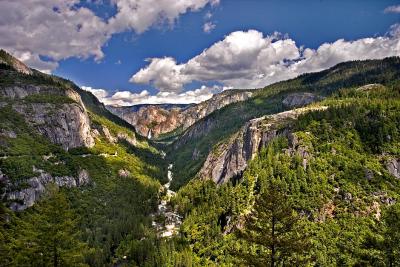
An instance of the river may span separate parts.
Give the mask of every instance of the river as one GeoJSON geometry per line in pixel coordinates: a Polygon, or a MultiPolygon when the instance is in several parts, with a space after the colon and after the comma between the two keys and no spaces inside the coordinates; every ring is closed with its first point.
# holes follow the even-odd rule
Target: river
{"type": "Polygon", "coordinates": [[[168,170],[167,174],[168,182],[162,186],[165,194],[160,201],[158,207],[156,214],[154,214],[153,219],[152,225],[157,229],[158,236],[163,237],[171,237],[178,233],[182,220],[181,216],[174,211],[169,204],[171,198],[175,195],[174,191],[170,190],[170,186],[173,179],[173,175],[172,171],[173,165],[169,163],[168,170]]]}

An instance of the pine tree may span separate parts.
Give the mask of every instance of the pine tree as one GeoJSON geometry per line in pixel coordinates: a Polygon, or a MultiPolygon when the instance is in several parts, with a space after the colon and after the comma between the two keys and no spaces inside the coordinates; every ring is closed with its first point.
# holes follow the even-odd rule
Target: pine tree
{"type": "Polygon", "coordinates": [[[386,226],[384,237],[385,237],[384,246],[387,262],[387,266],[400,266],[400,231],[399,233],[400,225],[400,204],[396,204],[388,208],[384,215],[384,222],[386,226]]]}
{"type": "Polygon", "coordinates": [[[284,186],[279,182],[270,182],[268,188],[260,195],[256,201],[254,211],[247,217],[245,229],[238,232],[238,237],[248,243],[252,249],[245,251],[241,250],[236,252],[237,256],[245,261],[246,264],[252,266],[266,266],[297,265],[303,263],[307,260],[303,255],[309,246],[309,242],[306,236],[300,232],[299,226],[300,218],[292,208],[284,191],[284,186]]]}
{"type": "Polygon", "coordinates": [[[74,215],[64,194],[52,188],[50,195],[40,203],[36,204],[33,211],[19,220],[18,224],[14,230],[18,236],[15,240],[15,243],[11,244],[14,255],[14,260],[16,265],[23,266],[85,266],[84,262],[84,251],[86,247],[79,239],[79,232],[77,226],[76,218],[74,215]]]}

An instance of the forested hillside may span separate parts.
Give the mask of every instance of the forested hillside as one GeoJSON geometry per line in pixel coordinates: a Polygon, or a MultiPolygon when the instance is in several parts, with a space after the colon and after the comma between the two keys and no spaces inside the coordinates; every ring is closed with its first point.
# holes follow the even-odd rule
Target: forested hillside
{"type": "MultiPolygon", "coordinates": [[[[154,245],[156,241],[156,234],[151,225],[151,215],[157,208],[160,183],[166,180],[166,168],[160,152],[134,133],[132,127],[107,111],[93,95],[80,89],[72,83],[57,77],[43,74],[34,70],[28,73],[21,72],[8,62],[0,64],[0,173],[2,202],[0,208],[0,257],[2,266],[105,266],[122,261],[124,256],[119,251],[131,244],[135,244],[131,250],[140,255],[144,249],[146,255],[154,254],[154,245]],[[75,113],[64,112],[72,109],[75,113]]],[[[135,260],[138,264],[144,259],[139,257],[135,260]]],[[[2,56],[11,57],[2,50],[2,56]]]]}
{"type": "Polygon", "coordinates": [[[252,98],[242,102],[235,103],[218,110],[190,127],[182,135],[168,150],[169,160],[175,163],[174,167],[175,177],[173,187],[178,188],[188,182],[199,171],[207,156],[214,146],[228,138],[242,127],[245,123],[251,119],[293,108],[289,105],[285,105],[283,100],[290,94],[307,92],[312,93],[317,96],[325,97],[330,95],[338,89],[374,83],[386,84],[398,79],[400,75],[400,59],[397,57],[393,57],[382,60],[376,60],[358,61],[342,63],[330,69],[321,72],[301,75],[300,77],[294,79],[273,84],[262,89],[255,91],[252,98]]]}
{"type": "Polygon", "coordinates": [[[154,143],[136,134],[133,126],[112,114],[92,94],[61,78],[33,70],[1,50],[0,57],[0,252],[1,266],[303,266],[398,266],[400,253],[399,219],[400,173],[400,59],[396,57],[379,60],[347,62],[322,72],[303,75],[295,79],[274,84],[255,91],[248,100],[227,105],[195,123],[185,131],[170,145],[154,143]],[[168,229],[168,220],[172,215],[179,219],[179,230],[167,236],[160,235],[159,224],[168,229]],[[169,178],[176,193],[169,190],[169,178]],[[167,176],[168,166],[173,166],[172,171],[167,176]]]}
{"type": "Polygon", "coordinates": [[[321,102],[312,105],[328,108],[305,113],[293,122],[290,137],[278,137],[272,140],[250,164],[241,179],[217,186],[212,180],[195,179],[179,190],[173,204],[185,217],[182,227],[182,234],[188,241],[194,253],[201,259],[200,265],[280,266],[284,265],[339,266],[397,266],[400,240],[398,235],[400,208],[398,201],[400,190],[398,166],[400,155],[400,137],[399,133],[400,117],[400,83],[393,81],[384,86],[349,87],[338,91],[321,102]]]}

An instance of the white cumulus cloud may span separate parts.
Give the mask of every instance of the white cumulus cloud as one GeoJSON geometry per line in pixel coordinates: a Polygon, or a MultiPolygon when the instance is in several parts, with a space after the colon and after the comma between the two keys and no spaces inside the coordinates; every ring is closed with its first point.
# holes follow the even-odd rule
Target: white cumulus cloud
{"type": "Polygon", "coordinates": [[[211,31],[215,29],[216,25],[215,23],[211,22],[207,22],[205,23],[204,23],[203,27],[203,31],[206,33],[210,33],[211,31]]]}
{"type": "Polygon", "coordinates": [[[111,0],[117,7],[118,11],[116,16],[110,19],[109,23],[111,32],[117,32],[125,30],[128,27],[134,30],[138,33],[141,33],[145,31],[151,26],[156,23],[161,23],[166,22],[172,25],[177,17],[189,11],[197,11],[203,8],[208,4],[215,5],[219,4],[219,0],[184,0],[186,1],[169,0],[111,0]]]}
{"type": "Polygon", "coordinates": [[[400,13],[400,5],[392,5],[394,6],[390,6],[384,9],[384,13],[400,13]]]}
{"type": "Polygon", "coordinates": [[[109,94],[107,90],[101,89],[97,89],[90,87],[82,86],[82,90],[83,89],[92,93],[103,103],[107,105],[128,106],[140,104],[161,104],[165,103],[176,104],[180,104],[199,103],[203,101],[207,100],[212,97],[216,93],[229,88],[224,88],[217,86],[210,87],[204,86],[194,90],[190,90],[182,93],[170,92],[160,92],[155,95],[151,95],[146,89],[139,93],[133,93],[129,91],[119,91],[113,94],[109,94]]]}
{"type": "Polygon", "coordinates": [[[188,83],[190,80],[185,76],[181,74],[182,65],[177,65],[176,60],[170,57],[166,57],[164,58],[153,58],[146,60],[151,63],[147,67],[142,69],[135,74],[129,81],[142,84],[148,84],[152,83],[161,91],[180,91],[182,85],[188,83]]]}
{"type": "Polygon", "coordinates": [[[153,25],[165,22],[172,25],[179,16],[185,13],[199,10],[208,5],[217,5],[220,0],[187,0],[183,1],[169,0],[116,0],[104,1],[104,3],[115,6],[117,10],[116,14],[107,20],[98,16],[91,10],[78,5],[84,0],[0,0],[0,47],[6,49],[32,67],[48,72],[55,69],[59,60],[71,57],[83,58],[94,57],[95,60],[101,60],[104,56],[102,48],[114,33],[132,30],[139,34],[147,30],[153,25]],[[40,56],[45,56],[48,60],[44,60],[40,56]]]}
{"type": "Polygon", "coordinates": [[[265,36],[261,32],[254,30],[232,32],[223,39],[205,50],[200,54],[183,63],[177,63],[175,59],[169,57],[165,58],[153,58],[149,60],[150,64],[133,75],[130,81],[141,84],[152,84],[161,91],[167,91],[178,92],[183,89],[185,85],[194,81],[207,82],[215,82],[226,86],[240,89],[245,88],[259,88],[275,82],[295,77],[303,73],[319,71],[333,66],[343,61],[370,59],[378,59],[390,56],[400,56],[400,27],[397,23],[391,27],[389,33],[384,36],[349,41],[341,39],[331,43],[325,43],[315,49],[300,47],[291,39],[279,33],[265,36]]]}

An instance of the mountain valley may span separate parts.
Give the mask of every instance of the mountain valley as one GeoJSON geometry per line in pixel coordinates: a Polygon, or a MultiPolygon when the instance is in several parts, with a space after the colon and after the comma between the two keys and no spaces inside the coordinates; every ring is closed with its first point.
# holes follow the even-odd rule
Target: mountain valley
{"type": "Polygon", "coordinates": [[[217,110],[229,104],[246,100],[252,95],[252,92],[243,90],[228,90],[216,95],[209,100],[197,104],[185,105],[164,104],[158,105],[140,105],[128,107],[118,107],[108,106],[107,108],[113,113],[126,121],[135,127],[136,131],[143,136],[150,138],[163,139],[173,136],[180,133],[188,128],[196,122],[217,110]]]}
{"type": "Polygon", "coordinates": [[[3,266],[267,266],[399,266],[400,188],[400,57],[390,57],[379,60],[348,61],[320,72],[310,73],[254,90],[226,90],[199,104],[180,104],[140,105],[127,107],[105,106],[91,93],[82,89],[68,80],[31,69],[2,49],[0,55],[0,258],[3,266]],[[271,246],[277,253],[271,254],[271,246]]]}

